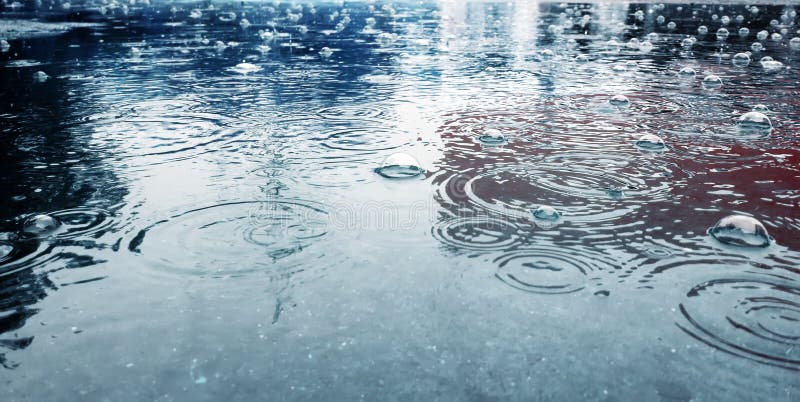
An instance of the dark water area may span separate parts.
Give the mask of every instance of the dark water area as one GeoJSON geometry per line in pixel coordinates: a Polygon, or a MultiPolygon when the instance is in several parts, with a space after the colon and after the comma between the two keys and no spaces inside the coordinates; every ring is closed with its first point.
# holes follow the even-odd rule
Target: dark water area
{"type": "Polygon", "coordinates": [[[0,381],[3,401],[96,400],[603,400],[799,400],[800,391],[800,24],[793,3],[461,2],[187,2],[39,1],[0,3],[0,381]]]}

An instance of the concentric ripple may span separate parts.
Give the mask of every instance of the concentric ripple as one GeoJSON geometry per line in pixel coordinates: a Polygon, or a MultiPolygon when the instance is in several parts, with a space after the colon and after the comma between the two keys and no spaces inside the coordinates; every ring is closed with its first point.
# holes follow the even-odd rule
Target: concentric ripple
{"type": "Polygon", "coordinates": [[[762,275],[749,277],[716,279],[699,284],[689,291],[686,300],[679,306],[685,322],[678,324],[680,328],[696,339],[712,347],[730,354],[766,364],[800,371],[800,287],[796,281],[785,278],[762,275]]]}
{"type": "Polygon", "coordinates": [[[320,109],[317,113],[322,118],[327,120],[348,122],[369,120],[377,122],[382,122],[391,117],[393,114],[387,103],[367,103],[341,104],[320,109]]]}
{"type": "Polygon", "coordinates": [[[77,208],[75,209],[62,210],[51,213],[50,215],[58,220],[62,225],[56,237],[62,238],[94,237],[99,235],[112,224],[111,214],[107,211],[99,209],[87,208],[77,208]]]}
{"type": "Polygon", "coordinates": [[[507,250],[520,242],[520,227],[512,222],[500,219],[488,217],[455,217],[438,222],[432,229],[433,236],[442,243],[462,251],[488,251],[507,250]]]}
{"type": "Polygon", "coordinates": [[[507,285],[525,292],[540,294],[563,294],[577,292],[585,288],[590,280],[590,276],[593,271],[607,270],[612,267],[603,261],[602,257],[587,253],[582,250],[543,246],[535,249],[517,251],[501,256],[493,261],[498,265],[495,277],[507,285]]]}
{"type": "Polygon", "coordinates": [[[325,133],[326,137],[321,139],[321,143],[324,147],[335,150],[353,152],[368,152],[389,150],[399,148],[410,143],[411,139],[410,135],[401,131],[393,131],[378,127],[341,127],[325,133]]]}
{"type": "Polygon", "coordinates": [[[328,234],[328,213],[320,203],[291,199],[273,199],[263,201],[248,201],[224,203],[187,211],[155,224],[139,233],[129,244],[129,249],[157,261],[167,270],[190,275],[239,275],[260,271],[269,271],[285,258],[302,254],[304,261],[312,261],[325,255],[323,250],[312,247],[328,234]]]}

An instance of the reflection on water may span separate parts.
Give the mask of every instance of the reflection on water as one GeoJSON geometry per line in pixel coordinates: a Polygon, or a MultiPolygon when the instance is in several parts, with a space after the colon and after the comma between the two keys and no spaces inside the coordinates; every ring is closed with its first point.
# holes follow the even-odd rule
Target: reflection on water
{"type": "Polygon", "coordinates": [[[62,398],[191,400],[252,399],[268,390],[277,399],[429,399],[435,394],[447,399],[796,399],[800,366],[800,270],[800,146],[799,31],[794,5],[483,2],[124,2],[6,2],[0,6],[0,360],[0,376],[12,396],[45,400],[62,398]]]}

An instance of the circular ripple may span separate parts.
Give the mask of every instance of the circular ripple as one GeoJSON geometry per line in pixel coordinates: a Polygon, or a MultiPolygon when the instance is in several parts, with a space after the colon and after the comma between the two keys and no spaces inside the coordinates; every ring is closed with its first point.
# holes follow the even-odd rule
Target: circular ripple
{"type": "Polygon", "coordinates": [[[529,165],[495,169],[473,177],[466,182],[463,191],[471,202],[491,211],[522,218],[530,216],[530,211],[541,205],[550,205],[564,212],[564,219],[592,221],[610,219],[623,215],[640,203],[642,199],[655,199],[664,198],[672,188],[676,170],[660,164],[626,158],[622,156],[607,156],[599,154],[565,153],[546,158],[540,162],[529,165]]]}
{"type": "Polygon", "coordinates": [[[494,260],[498,266],[495,277],[505,284],[522,291],[540,294],[563,294],[576,292],[586,288],[590,273],[605,268],[589,261],[583,251],[557,248],[539,248],[539,249],[519,251],[504,255],[494,260]]]}
{"type": "Polygon", "coordinates": [[[432,235],[442,243],[460,250],[471,251],[484,251],[507,250],[519,242],[520,236],[520,228],[512,222],[488,217],[457,217],[438,222],[432,228],[432,235]]]}
{"type": "Polygon", "coordinates": [[[307,201],[290,199],[263,200],[225,203],[187,211],[160,222],[139,233],[129,244],[129,249],[156,260],[168,270],[191,275],[240,275],[252,272],[273,270],[283,259],[302,254],[304,262],[308,263],[325,255],[324,251],[313,247],[328,234],[328,214],[321,204],[307,201]]]}
{"type": "Polygon", "coordinates": [[[349,122],[362,120],[370,120],[380,122],[384,121],[393,115],[389,104],[383,103],[362,103],[360,104],[347,104],[332,106],[321,109],[316,113],[322,118],[328,120],[349,122]]]}
{"type": "Polygon", "coordinates": [[[58,220],[62,225],[57,235],[60,238],[72,238],[79,237],[98,236],[111,225],[110,213],[103,210],[88,208],[75,208],[77,209],[62,210],[51,213],[50,215],[58,220]]]}
{"type": "Polygon", "coordinates": [[[724,352],[766,364],[800,371],[800,287],[796,281],[763,275],[752,277],[717,279],[702,283],[689,290],[686,301],[679,306],[685,322],[679,325],[683,330],[696,339],[724,352]]]}
{"type": "Polygon", "coordinates": [[[407,145],[412,141],[409,135],[400,131],[391,131],[381,128],[359,127],[357,128],[339,128],[327,133],[326,137],[320,138],[322,146],[331,149],[343,151],[358,152],[373,152],[389,150],[399,148],[407,145]]]}
{"type": "Polygon", "coordinates": [[[15,234],[11,233],[0,233],[0,277],[12,274],[49,261],[56,257],[49,253],[53,246],[47,242],[40,241],[39,239],[31,239],[21,238],[15,234]]]}

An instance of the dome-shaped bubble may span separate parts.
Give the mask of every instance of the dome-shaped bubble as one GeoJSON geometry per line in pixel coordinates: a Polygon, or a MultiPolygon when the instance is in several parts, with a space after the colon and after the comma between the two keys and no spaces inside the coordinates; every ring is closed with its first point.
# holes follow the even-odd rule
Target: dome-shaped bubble
{"type": "Polygon", "coordinates": [[[576,56],[574,60],[577,62],[582,63],[588,62],[589,61],[589,57],[585,54],[580,54],[576,56]]]}
{"type": "Polygon", "coordinates": [[[638,38],[631,38],[627,43],[627,47],[631,49],[638,49],[640,44],[640,42],[638,38]]]}
{"type": "Polygon", "coordinates": [[[651,42],[656,42],[659,40],[659,36],[658,33],[654,32],[652,32],[647,35],[647,40],[651,42]]]}
{"type": "Polygon", "coordinates": [[[771,35],[771,39],[774,41],[780,41],[782,40],[782,36],[781,34],[776,32],[771,35]]]}
{"type": "Polygon", "coordinates": [[[675,22],[671,21],[667,24],[667,27],[670,31],[675,30],[677,26],[675,22]]]}
{"type": "Polygon", "coordinates": [[[728,25],[730,22],[730,17],[726,15],[721,17],[720,21],[722,25],[728,25]]]}
{"type": "Polygon", "coordinates": [[[652,134],[645,134],[638,139],[635,144],[639,149],[647,151],[662,151],[666,149],[666,146],[662,138],[656,135],[652,134]]]}
{"type": "Polygon", "coordinates": [[[749,65],[751,61],[750,56],[746,53],[738,53],[733,56],[732,60],[732,64],[735,66],[740,67],[745,67],[749,65]]]}
{"type": "Polygon", "coordinates": [[[762,223],[753,217],[742,215],[730,215],[719,220],[714,227],[708,230],[712,237],[725,244],[748,247],[766,247],[770,245],[771,239],[762,223]]]}
{"type": "Polygon", "coordinates": [[[244,62],[238,64],[230,69],[230,71],[241,74],[248,74],[260,71],[261,67],[258,66],[251,63],[244,62]]]}
{"type": "Polygon", "coordinates": [[[745,27],[743,27],[738,30],[738,33],[740,37],[744,38],[748,37],[750,32],[749,28],[745,27]]]}
{"type": "Polygon", "coordinates": [[[551,221],[558,220],[562,214],[557,210],[551,206],[545,205],[541,205],[535,209],[532,213],[535,218],[540,220],[551,221]]]}
{"type": "Polygon", "coordinates": [[[768,72],[776,72],[782,70],[784,66],[782,62],[775,60],[764,60],[762,59],[761,63],[760,63],[763,69],[768,72]]]}
{"type": "Polygon", "coordinates": [[[800,51],[800,37],[794,37],[796,38],[792,38],[789,42],[789,46],[791,50],[796,51],[800,51]]]}
{"type": "Polygon", "coordinates": [[[651,52],[654,47],[652,43],[653,42],[647,41],[642,41],[639,46],[639,50],[643,52],[651,52]]]}
{"type": "Polygon", "coordinates": [[[47,74],[42,71],[37,71],[37,72],[33,74],[33,80],[36,82],[43,82],[49,79],[50,78],[47,74]]]}
{"type": "Polygon", "coordinates": [[[38,215],[35,215],[28,218],[23,222],[22,231],[25,235],[32,236],[45,236],[53,233],[62,225],[56,218],[43,214],[38,215]]]}
{"type": "Polygon", "coordinates": [[[708,28],[704,25],[702,25],[698,27],[697,31],[699,35],[706,35],[708,32],[708,28]]]}
{"type": "Polygon", "coordinates": [[[759,41],[762,41],[766,40],[769,35],[769,34],[766,30],[762,30],[757,33],[757,36],[756,36],[759,41]]]}
{"type": "Polygon", "coordinates": [[[755,43],[751,44],[751,50],[754,52],[759,52],[763,50],[763,45],[759,42],[753,42],[755,43]]]}
{"type": "Polygon", "coordinates": [[[709,89],[713,89],[721,87],[723,84],[721,78],[716,75],[711,74],[704,77],[703,82],[702,84],[704,88],[709,89]]]}
{"type": "Polygon", "coordinates": [[[694,38],[690,38],[692,37],[688,38],[684,38],[681,42],[681,45],[684,50],[691,50],[692,46],[693,47],[695,42],[694,38]]]}
{"type": "Polygon", "coordinates": [[[411,155],[404,153],[396,153],[387,157],[380,168],[375,169],[376,173],[386,178],[395,179],[410,178],[418,176],[425,172],[420,166],[419,162],[411,155]]]}
{"type": "Polygon", "coordinates": [[[612,105],[618,107],[627,107],[630,103],[628,99],[625,95],[619,94],[617,94],[610,98],[608,102],[612,105]]]}
{"type": "Polygon", "coordinates": [[[478,136],[478,140],[485,145],[489,145],[493,146],[502,145],[506,143],[506,138],[504,134],[500,130],[496,129],[486,129],[482,134],[478,136]]]}
{"type": "Polygon", "coordinates": [[[679,76],[686,78],[694,78],[696,75],[696,71],[694,68],[690,67],[684,67],[678,72],[679,76]]]}
{"type": "Polygon", "coordinates": [[[753,106],[752,111],[761,112],[761,113],[765,113],[769,112],[769,108],[766,105],[762,104],[758,104],[753,106]]]}
{"type": "Polygon", "coordinates": [[[324,47],[319,51],[319,55],[323,58],[330,58],[333,53],[332,49],[331,49],[328,47],[324,47]]]}
{"type": "Polygon", "coordinates": [[[717,39],[722,41],[726,40],[729,36],[729,31],[725,28],[719,28],[717,31],[716,35],[717,39]]]}
{"type": "Polygon", "coordinates": [[[544,49],[539,52],[539,58],[544,61],[551,60],[555,57],[555,53],[550,49],[544,49]]]}
{"type": "Polygon", "coordinates": [[[768,116],[758,111],[751,111],[740,116],[737,123],[740,128],[748,130],[768,131],[772,129],[772,124],[768,116]]]}
{"type": "Polygon", "coordinates": [[[665,21],[665,17],[663,15],[659,15],[656,19],[656,22],[660,25],[664,23],[665,21]]]}

